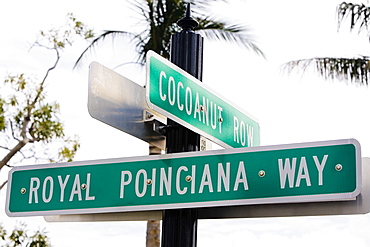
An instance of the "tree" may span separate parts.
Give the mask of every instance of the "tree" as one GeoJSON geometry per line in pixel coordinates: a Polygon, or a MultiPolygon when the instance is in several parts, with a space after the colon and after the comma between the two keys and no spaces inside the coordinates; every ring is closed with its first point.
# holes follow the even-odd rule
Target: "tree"
{"type": "Polygon", "coordinates": [[[1,246],[6,247],[26,246],[29,247],[47,247],[51,246],[49,240],[44,231],[37,231],[35,232],[31,235],[28,234],[28,231],[25,224],[20,224],[20,226],[16,226],[14,230],[8,235],[7,231],[0,225],[0,240],[1,246]]]}
{"type": "MultiPolygon", "coordinates": [[[[135,45],[138,53],[137,62],[144,66],[147,51],[152,50],[166,58],[169,58],[170,52],[170,43],[171,35],[180,30],[176,22],[182,18],[186,10],[186,0],[137,0],[131,2],[138,11],[143,17],[143,21],[147,28],[140,33],[135,33],[127,31],[113,30],[107,30],[98,35],[82,53],[76,62],[75,66],[79,65],[86,56],[88,52],[109,37],[114,38],[118,36],[128,37],[135,45]]],[[[231,24],[217,20],[205,14],[207,7],[212,3],[218,0],[200,1],[202,0],[194,0],[189,2],[191,2],[195,15],[191,15],[200,23],[194,30],[208,38],[216,40],[224,40],[238,44],[253,51],[259,55],[263,56],[263,52],[258,48],[250,34],[248,29],[245,25],[231,24]]]]}
{"type": "MultiPolygon", "coordinates": [[[[348,58],[318,57],[291,61],[283,66],[285,71],[291,72],[296,69],[305,72],[308,67],[315,67],[320,76],[326,79],[334,79],[345,80],[362,85],[368,85],[370,80],[370,56],[358,56],[360,57],[348,58]]],[[[337,6],[338,30],[345,18],[349,17],[350,21],[350,30],[358,29],[358,33],[365,32],[370,39],[369,27],[370,21],[370,7],[366,6],[363,4],[356,4],[343,2],[337,6]]]]}
{"type": "MultiPolygon", "coordinates": [[[[87,28],[84,24],[76,19],[72,14],[68,14],[67,23],[62,27],[58,29],[51,29],[47,32],[41,31],[39,39],[33,44],[32,48],[40,47],[54,52],[55,58],[54,63],[47,70],[41,81],[27,76],[22,73],[15,75],[8,75],[5,79],[3,85],[0,85],[0,152],[0,171],[5,167],[11,167],[15,164],[27,159],[32,159],[36,161],[44,158],[50,162],[61,161],[72,161],[80,145],[77,139],[65,137],[63,125],[59,118],[59,104],[55,102],[47,102],[45,97],[48,77],[50,72],[56,69],[61,57],[61,54],[65,47],[72,44],[77,37],[82,37],[86,39],[93,37],[92,30],[87,28]],[[59,146],[57,153],[51,151],[59,146]]],[[[45,247],[50,246],[49,240],[44,231],[37,231],[30,236],[27,232],[25,224],[21,224],[12,231],[9,236],[4,228],[0,225],[0,240],[1,246],[10,246],[45,247]]],[[[0,183],[0,190],[6,185],[7,181],[0,183]]]]}
{"type": "MultiPolygon", "coordinates": [[[[22,73],[15,75],[10,75],[5,78],[3,85],[0,85],[0,138],[0,171],[5,167],[10,167],[26,159],[32,159],[36,161],[42,159],[46,159],[50,162],[61,161],[72,161],[80,145],[77,139],[70,138],[65,136],[63,125],[59,118],[59,104],[55,102],[47,102],[45,96],[46,92],[47,80],[50,72],[56,68],[60,60],[61,53],[67,45],[72,45],[73,41],[79,36],[88,39],[93,37],[92,30],[86,28],[84,24],[76,19],[72,14],[68,14],[67,24],[59,29],[52,29],[46,32],[41,31],[38,40],[33,44],[32,48],[39,47],[52,51],[55,55],[55,60],[51,67],[47,69],[45,74],[40,82],[22,73]],[[52,151],[59,146],[59,151],[56,153],[52,151]]],[[[4,187],[7,181],[0,183],[0,189],[4,187]]]]}

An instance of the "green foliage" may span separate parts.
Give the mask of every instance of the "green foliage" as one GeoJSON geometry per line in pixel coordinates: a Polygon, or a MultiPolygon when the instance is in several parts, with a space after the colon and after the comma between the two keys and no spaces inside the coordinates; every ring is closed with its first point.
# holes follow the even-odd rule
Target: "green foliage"
{"type": "MultiPolygon", "coordinates": [[[[283,65],[283,70],[289,73],[295,70],[305,72],[309,67],[313,67],[319,75],[325,79],[333,79],[344,80],[361,85],[368,86],[370,79],[370,56],[360,56],[358,57],[348,58],[326,57],[318,57],[307,59],[302,59],[289,62],[283,65]]],[[[356,27],[358,27],[359,32],[366,31],[369,38],[370,38],[369,28],[370,20],[370,7],[366,6],[363,4],[356,4],[343,2],[337,6],[338,30],[345,19],[349,17],[350,21],[350,30],[352,30],[356,27]]]]}
{"type": "MultiPolygon", "coordinates": [[[[10,166],[10,163],[14,164],[23,160],[31,158],[35,160],[44,159],[51,161],[72,161],[80,145],[76,139],[65,137],[64,128],[62,123],[59,118],[59,104],[46,101],[46,83],[50,72],[56,68],[60,59],[60,51],[71,45],[78,38],[88,39],[94,36],[94,32],[76,18],[73,14],[68,14],[66,24],[57,29],[53,28],[47,31],[41,31],[38,40],[34,43],[32,47],[37,46],[55,52],[56,57],[53,65],[47,69],[45,75],[41,80],[27,76],[23,73],[12,75],[8,75],[1,86],[0,97],[0,150],[5,151],[3,158],[0,157],[0,170],[5,166],[10,166]],[[59,148],[52,144],[58,142],[63,144],[59,148]],[[50,150],[47,146],[51,146],[50,150]],[[50,151],[53,147],[54,151],[50,151]]],[[[15,233],[14,238],[21,237],[20,233],[15,233]]],[[[0,189],[6,184],[0,183],[0,189]]]]}
{"type": "Polygon", "coordinates": [[[8,95],[8,100],[3,100],[2,110],[7,112],[7,120],[11,123],[13,136],[17,139],[28,138],[32,142],[49,142],[55,138],[60,138],[64,136],[63,126],[58,117],[59,109],[59,104],[45,102],[45,91],[42,83],[37,83],[30,79],[25,77],[23,73],[15,76],[11,75],[5,79],[4,83],[10,85],[7,89],[8,95]]]}
{"type": "Polygon", "coordinates": [[[6,125],[5,118],[4,114],[5,114],[4,108],[4,104],[5,104],[4,100],[0,98],[0,131],[6,130],[5,129],[6,125]]]}
{"type": "Polygon", "coordinates": [[[67,162],[71,162],[76,154],[77,151],[80,147],[80,143],[75,139],[69,139],[64,142],[65,144],[65,146],[59,149],[59,158],[61,158],[67,160],[67,162]]]}
{"type": "Polygon", "coordinates": [[[370,77],[370,57],[349,58],[345,58],[317,57],[316,58],[296,60],[285,64],[283,69],[289,73],[290,73],[294,70],[301,71],[305,72],[308,68],[313,68],[325,79],[332,79],[347,80],[356,83],[360,85],[368,85],[370,77]]]}
{"type": "Polygon", "coordinates": [[[223,40],[240,45],[240,46],[245,48],[250,49],[260,56],[264,57],[263,53],[256,44],[249,30],[246,26],[236,24],[232,25],[228,25],[224,22],[213,20],[207,19],[209,18],[203,19],[197,18],[199,25],[194,30],[201,33],[210,39],[215,40],[223,40]]]}
{"type": "Polygon", "coordinates": [[[359,33],[363,31],[367,31],[367,35],[369,35],[369,31],[368,31],[370,19],[370,7],[366,6],[363,4],[356,4],[344,2],[342,2],[337,8],[338,24],[338,30],[341,25],[344,19],[348,17],[350,18],[350,29],[353,30],[357,25],[359,29],[359,33]]]}
{"type": "MultiPolygon", "coordinates": [[[[137,62],[144,65],[147,51],[152,50],[166,58],[170,57],[170,49],[171,35],[181,30],[177,24],[177,21],[184,17],[187,3],[190,1],[180,0],[137,0],[132,2],[136,10],[143,18],[140,23],[146,23],[146,28],[139,33],[134,33],[126,31],[112,30],[105,31],[94,39],[77,60],[75,67],[77,66],[91,49],[107,38],[121,36],[129,38],[135,44],[138,54],[137,62]]],[[[246,48],[253,50],[258,55],[264,56],[262,52],[255,43],[247,28],[243,25],[231,25],[223,21],[216,21],[211,17],[202,13],[207,13],[204,9],[217,0],[199,1],[201,0],[192,0],[192,9],[195,9],[194,14],[194,18],[199,22],[199,26],[194,31],[201,32],[207,37],[217,40],[223,40],[241,45],[246,48]]]]}
{"type": "Polygon", "coordinates": [[[7,233],[5,229],[0,225],[0,238],[1,240],[5,240],[6,236],[7,233]]]}
{"type": "Polygon", "coordinates": [[[19,226],[18,226],[11,232],[9,236],[8,237],[7,232],[0,224],[0,246],[7,247],[17,247],[15,246],[24,247],[47,247],[51,246],[49,240],[49,238],[47,237],[45,232],[41,231],[37,231],[33,234],[30,236],[27,234],[28,230],[27,231],[26,226],[24,223],[19,226]]]}
{"type": "MultiPolygon", "coordinates": [[[[55,62],[53,66],[47,69],[45,75],[42,80],[29,77],[22,73],[13,75],[8,75],[0,86],[0,144],[1,156],[5,150],[5,155],[0,160],[0,170],[5,166],[10,166],[10,163],[14,164],[24,159],[46,159],[53,162],[58,161],[72,161],[80,145],[77,138],[66,138],[63,125],[59,118],[59,104],[54,102],[48,102],[46,96],[46,82],[50,72],[57,67],[60,57],[60,51],[64,49],[67,45],[71,45],[76,38],[80,37],[87,39],[94,36],[92,30],[87,28],[84,24],[76,19],[72,14],[68,14],[67,24],[58,29],[51,29],[46,32],[41,31],[39,40],[35,42],[34,46],[42,47],[55,52],[56,56],[55,62]],[[57,148],[51,143],[58,143],[62,143],[61,147],[57,148]],[[55,148],[54,153],[49,151],[47,147],[55,148]],[[26,145],[31,147],[26,149],[26,145]]],[[[46,247],[51,246],[48,238],[42,230],[29,235],[25,224],[22,224],[9,233],[0,225],[0,246],[9,247],[46,247]]],[[[0,189],[7,183],[5,182],[0,184],[0,189]]]]}
{"type": "Polygon", "coordinates": [[[155,1],[145,0],[140,2],[135,5],[144,17],[148,27],[148,30],[145,31],[141,37],[140,41],[137,46],[139,49],[139,53],[143,62],[144,62],[147,51],[152,50],[156,51],[159,54],[166,58],[169,58],[170,42],[171,35],[180,30],[176,23],[180,19],[184,16],[186,8],[186,3],[183,1],[175,1],[163,0],[155,1]]]}
{"type": "Polygon", "coordinates": [[[12,246],[21,246],[21,244],[25,241],[26,237],[25,232],[22,230],[13,230],[13,231],[9,237],[9,238],[12,242],[13,243],[12,246]]]}
{"type": "Polygon", "coordinates": [[[58,113],[59,105],[55,103],[51,105],[47,103],[47,104],[41,106],[33,111],[32,117],[33,119],[33,123],[30,129],[30,135],[36,140],[41,140],[47,142],[51,141],[54,138],[59,138],[64,136],[63,126],[62,123],[55,119],[55,115],[58,113]]]}
{"type": "Polygon", "coordinates": [[[27,244],[27,247],[46,247],[50,246],[48,237],[43,232],[37,231],[34,235],[30,236],[30,243],[27,244]]]}
{"type": "Polygon", "coordinates": [[[80,21],[78,21],[76,17],[70,12],[67,16],[67,21],[65,25],[57,29],[53,28],[47,31],[40,31],[40,39],[37,44],[46,46],[48,47],[50,43],[54,49],[62,49],[66,47],[66,45],[72,45],[74,41],[77,37],[81,37],[85,39],[89,39],[94,37],[94,33],[93,30],[88,28],[85,24],[80,21]]]}

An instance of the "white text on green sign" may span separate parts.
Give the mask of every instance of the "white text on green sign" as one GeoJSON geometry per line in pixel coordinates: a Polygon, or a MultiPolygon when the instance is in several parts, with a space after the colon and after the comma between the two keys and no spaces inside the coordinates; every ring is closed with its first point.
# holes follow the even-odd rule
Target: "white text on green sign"
{"type": "Polygon", "coordinates": [[[7,201],[7,213],[11,216],[66,214],[158,210],[176,208],[205,207],[256,204],[322,201],[331,201],[355,198],[361,191],[361,169],[359,144],[354,140],[340,140],[340,141],[274,146],[247,148],[141,157],[99,161],[28,166],[15,168],[10,172],[7,201]]]}
{"type": "Polygon", "coordinates": [[[188,128],[202,135],[224,147],[245,147],[258,146],[260,142],[260,131],[258,122],[252,117],[242,111],[226,100],[223,99],[204,84],[189,74],[152,51],[147,53],[147,84],[146,86],[148,103],[151,108],[178,122],[188,128]]]}

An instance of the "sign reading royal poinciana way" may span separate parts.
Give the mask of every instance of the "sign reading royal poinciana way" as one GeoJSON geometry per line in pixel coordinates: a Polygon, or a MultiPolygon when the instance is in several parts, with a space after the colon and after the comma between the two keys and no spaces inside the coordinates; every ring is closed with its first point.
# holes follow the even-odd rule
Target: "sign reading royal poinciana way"
{"type": "Polygon", "coordinates": [[[156,210],[175,208],[208,207],[237,205],[298,202],[331,201],[353,199],[361,192],[361,165],[360,148],[358,142],[352,139],[335,141],[234,149],[201,152],[170,154],[164,155],[56,164],[25,166],[13,168],[9,175],[6,209],[8,216],[47,215],[156,210]]]}
{"type": "Polygon", "coordinates": [[[147,94],[147,99],[149,107],[176,121],[182,125],[226,148],[230,148],[258,146],[260,143],[260,131],[258,122],[251,116],[214,92],[203,83],[183,70],[150,50],[147,54],[147,82],[146,86],[147,94]]]}

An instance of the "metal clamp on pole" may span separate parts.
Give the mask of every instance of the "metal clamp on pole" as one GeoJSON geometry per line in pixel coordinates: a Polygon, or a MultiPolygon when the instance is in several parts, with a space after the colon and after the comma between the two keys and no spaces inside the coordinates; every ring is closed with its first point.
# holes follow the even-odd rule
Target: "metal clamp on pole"
{"type": "Polygon", "coordinates": [[[157,133],[161,135],[164,135],[166,131],[167,121],[167,119],[164,119],[146,110],[144,110],[143,113],[143,120],[145,123],[146,124],[152,125],[152,130],[157,133]]]}

